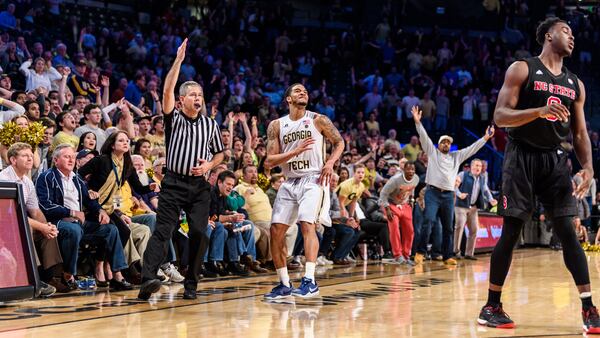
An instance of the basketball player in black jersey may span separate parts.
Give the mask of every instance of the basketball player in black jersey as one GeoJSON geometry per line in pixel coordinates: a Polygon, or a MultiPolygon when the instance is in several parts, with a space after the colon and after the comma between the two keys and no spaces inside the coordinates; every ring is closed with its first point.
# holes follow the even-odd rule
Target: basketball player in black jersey
{"type": "Polygon", "coordinates": [[[586,257],[578,241],[572,225],[572,217],[577,214],[576,198],[581,198],[589,188],[593,175],[590,140],[587,133],[584,113],[585,91],[583,83],[563,65],[563,59],[571,55],[574,47],[574,39],[569,24],[557,18],[548,18],[537,27],[536,39],[544,48],[539,56],[515,62],[507,70],[504,83],[498,98],[494,119],[497,126],[508,128],[509,142],[504,156],[502,193],[499,210],[504,219],[503,232],[491,256],[488,301],[481,311],[478,320],[478,324],[501,328],[514,328],[515,324],[503,310],[500,300],[503,285],[511,263],[513,250],[526,220],[530,218],[536,196],[552,219],[555,232],[562,242],[564,261],[576,284],[582,303],[583,329],[589,333],[600,333],[600,319],[596,308],[592,303],[590,281],[586,257]],[[573,191],[569,169],[567,165],[567,154],[560,144],[566,140],[569,132],[573,133],[574,150],[583,168],[578,174],[583,179],[581,184],[573,191]]]}

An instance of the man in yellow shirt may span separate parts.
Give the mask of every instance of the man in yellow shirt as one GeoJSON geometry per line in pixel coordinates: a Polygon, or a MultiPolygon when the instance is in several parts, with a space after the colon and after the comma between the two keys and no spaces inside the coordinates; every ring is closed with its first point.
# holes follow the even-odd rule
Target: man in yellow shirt
{"type": "Polygon", "coordinates": [[[57,145],[64,144],[70,144],[75,149],[77,149],[79,144],[79,137],[75,135],[74,131],[76,128],[76,122],[74,116],[70,113],[64,112],[59,114],[56,118],[56,126],[58,133],[54,136],[52,144],[50,148],[51,153],[57,145]]]}
{"type": "Polygon", "coordinates": [[[341,217],[349,218],[355,216],[356,204],[363,194],[370,195],[366,186],[362,182],[365,176],[365,166],[362,164],[356,164],[354,167],[354,172],[353,177],[346,180],[340,184],[337,190],[341,212],[341,217]]]}
{"type": "Polygon", "coordinates": [[[422,150],[422,149],[419,143],[419,138],[416,136],[412,136],[409,144],[405,145],[401,150],[404,155],[404,156],[409,162],[413,162],[417,160],[418,155],[422,150]]]}

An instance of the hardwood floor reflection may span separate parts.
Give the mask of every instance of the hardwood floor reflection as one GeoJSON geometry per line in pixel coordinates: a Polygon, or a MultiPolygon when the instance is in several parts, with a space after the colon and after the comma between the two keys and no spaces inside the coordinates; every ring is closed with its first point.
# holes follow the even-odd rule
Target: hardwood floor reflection
{"type": "MultiPolygon", "coordinates": [[[[137,338],[142,337],[305,337],[448,337],[581,336],[580,302],[572,280],[562,261],[562,253],[543,249],[529,249],[516,251],[503,298],[505,309],[517,323],[517,328],[512,330],[490,329],[477,325],[475,319],[487,296],[487,286],[489,257],[483,256],[477,261],[461,261],[457,267],[448,267],[436,262],[414,267],[372,263],[343,268],[317,268],[317,278],[320,288],[320,296],[312,299],[287,299],[277,303],[264,302],[262,295],[275,284],[276,275],[256,276],[205,281],[200,284],[198,301],[182,300],[182,285],[165,285],[159,294],[146,303],[136,300],[137,291],[112,293],[104,292],[83,292],[59,296],[48,299],[7,304],[0,308],[0,337],[57,337],[68,336],[137,338]]],[[[600,253],[587,253],[593,287],[600,285],[600,253]]],[[[297,281],[302,273],[296,273],[291,276],[297,281]]],[[[600,296],[594,292],[597,302],[600,296]]]]}

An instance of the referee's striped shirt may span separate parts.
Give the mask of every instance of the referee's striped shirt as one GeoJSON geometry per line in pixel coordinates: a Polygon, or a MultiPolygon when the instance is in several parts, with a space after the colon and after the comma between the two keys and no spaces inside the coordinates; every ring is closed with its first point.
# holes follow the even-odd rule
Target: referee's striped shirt
{"type": "Polygon", "coordinates": [[[174,110],[171,114],[165,114],[164,118],[165,128],[166,156],[166,169],[181,175],[191,175],[191,168],[198,165],[198,159],[211,160],[214,154],[220,153],[224,150],[224,146],[221,137],[220,129],[216,121],[201,114],[194,120],[190,119],[178,110],[174,110]]]}

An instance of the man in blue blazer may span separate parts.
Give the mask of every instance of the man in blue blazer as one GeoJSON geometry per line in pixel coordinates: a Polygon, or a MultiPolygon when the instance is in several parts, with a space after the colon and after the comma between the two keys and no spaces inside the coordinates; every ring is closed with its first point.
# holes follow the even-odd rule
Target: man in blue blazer
{"type": "Polygon", "coordinates": [[[92,236],[96,238],[102,238],[105,244],[104,251],[110,265],[109,274],[113,273],[113,278],[104,274],[104,258],[97,258],[95,273],[98,287],[108,286],[107,277],[110,281],[111,287],[116,290],[131,290],[132,286],[123,277],[120,271],[128,267],[124,257],[123,248],[116,225],[110,224],[110,218],[97,201],[90,198],[87,185],[78,175],[73,172],[76,158],[75,150],[68,144],[61,144],[55,148],[53,155],[54,167],[43,172],[38,178],[36,184],[36,192],[39,198],[40,208],[48,221],[57,225],[59,232],[58,239],[61,253],[64,259],[65,281],[72,289],[76,288],[74,278],[77,271],[77,263],[79,244],[84,237],[92,236]]]}

